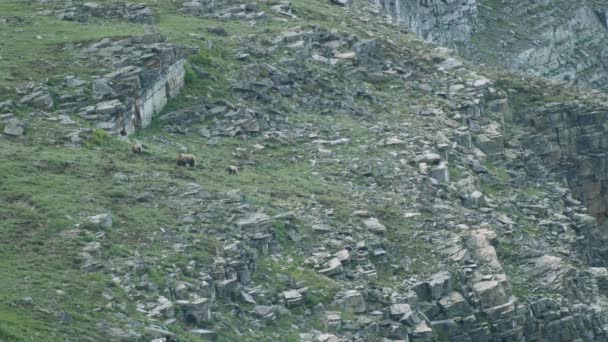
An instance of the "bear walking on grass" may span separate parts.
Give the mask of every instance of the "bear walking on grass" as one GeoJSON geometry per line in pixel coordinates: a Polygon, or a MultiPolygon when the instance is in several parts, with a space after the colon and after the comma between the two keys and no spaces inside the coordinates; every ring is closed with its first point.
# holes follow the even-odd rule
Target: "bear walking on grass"
{"type": "Polygon", "coordinates": [[[188,166],[186,165],[193,167],[195,166],[196,160],[195,156],[191,154],[185,154],[179,153],[177,159],[177,165],[180,166],[188,166]]]}
{"type": "Polygon", "coordinates": [[[239,170],[238,167],[231,165],[226,168],[226,171],[231,175],[237,175],[239,174],[239,170]]]}
{"type": "Polygon", "coordinates": [[[133,143],[131,146],[131,152],[135,154],[138,154],[142,153],[143,149],[143,148],[142,144],[138,143],[133,143]]]}

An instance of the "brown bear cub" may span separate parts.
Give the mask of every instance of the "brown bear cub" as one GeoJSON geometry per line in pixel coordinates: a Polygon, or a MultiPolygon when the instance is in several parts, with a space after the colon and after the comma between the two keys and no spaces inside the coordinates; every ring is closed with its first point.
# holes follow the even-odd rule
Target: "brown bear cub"
{"type": "Polygon", "coordinates": [[[185,154],[179,153],[177,159],[177,165],[179,166],[183,166],[190,165],[188,166],[194,167],[196,162],[195,156],[191,154],[185,154]]]}
{"type": "Polygon", "coordinates": [[[135,154],[139,154],[142,153],[143,149],[143,146],[139,143],[133,143],[131,146],[131,152],[135,154]]]}
{"type": "Polygon", "coordinates": [[[230,175],[238,175],[239,171],[238,167],[234,166],[230,165],[232,166],[227,167],[226,170],[230,175]]]}

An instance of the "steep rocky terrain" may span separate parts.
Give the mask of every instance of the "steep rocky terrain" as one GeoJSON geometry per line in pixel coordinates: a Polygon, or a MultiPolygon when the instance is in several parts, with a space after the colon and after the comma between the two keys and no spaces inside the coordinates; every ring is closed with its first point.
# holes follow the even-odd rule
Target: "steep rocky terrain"
{"type": "MultiPolygon", "coordinates": [[[[603,223],[608,215],[606,165],[608,96],[601,92],[514,74],[459,57],[454,51],[429,43],[485,44],[478,35],[492,13],[509,10],[511,2],[440,1],[379,1],[303,0],[291,3],[279,1],[145,1],[141,3],[12,0],[0,2],[0,258],[0,341],[603,341],[608,339],[608,274],[603,223]],[[176,166],[177,153],[195,154],[195,167],[176,166]],[[386,20],[379,9],[397,12],[402,21],[386,20]],[[143,146],[143,153],[130,152],[135,141],[143,146]]],[[[602,36],[576,30],[574,38],[601,45],[602,36]]],[[[604,77],[599,73],[580,79],[590,86],[604,77]]],[[[518,14],[527,21],[535,11],[527,9],[518,14]]],[[[602,61],[601,51],[592,51],[593,60],[602,61]]],[[[602,6],[589,1],[592,11],[602,6]]]]}

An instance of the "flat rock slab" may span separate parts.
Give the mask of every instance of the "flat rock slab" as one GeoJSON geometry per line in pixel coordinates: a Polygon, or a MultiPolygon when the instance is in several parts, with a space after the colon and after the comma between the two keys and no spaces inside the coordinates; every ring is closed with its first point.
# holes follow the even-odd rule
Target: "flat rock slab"
{"type": "Polygon", "coordinates": [[[20,136],[24,134],[25,130],[25,124],[21,121],[15,118],[10,118],[12,119],[9,119],[4,128],[3,133],[7,135],[14,136],[20,136]]]}
{"type": "Polygon", "coordinates": [[[377,234],[381,234],[387,231],[386,227],[382,224],[381,224],[377,218],[372,217],[363,221],[364,224],[367,229],[372,232],[377,234]]]}
{"type": "Polygon", "coordinates": [[[479,282],[473,285],[473,289],[475,293],[478,297],[483,308],[489,308],[501,305],[507,303],[507,297],[502,287],[499,282],[495,280],[485,281],[479,282]]]}

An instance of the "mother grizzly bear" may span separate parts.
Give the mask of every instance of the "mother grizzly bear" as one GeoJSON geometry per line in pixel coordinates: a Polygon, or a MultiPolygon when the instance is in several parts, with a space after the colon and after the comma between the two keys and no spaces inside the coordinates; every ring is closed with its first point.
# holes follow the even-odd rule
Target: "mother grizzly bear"
{"type": "Polygon", "coordinates": [[[194,167],[196,162],[196,159],[194,155],[190,154],[184,154],[180,153],[177,157],[177,165],[180,166],[184,166],[188,165],[192,167],[194,167]]]}

